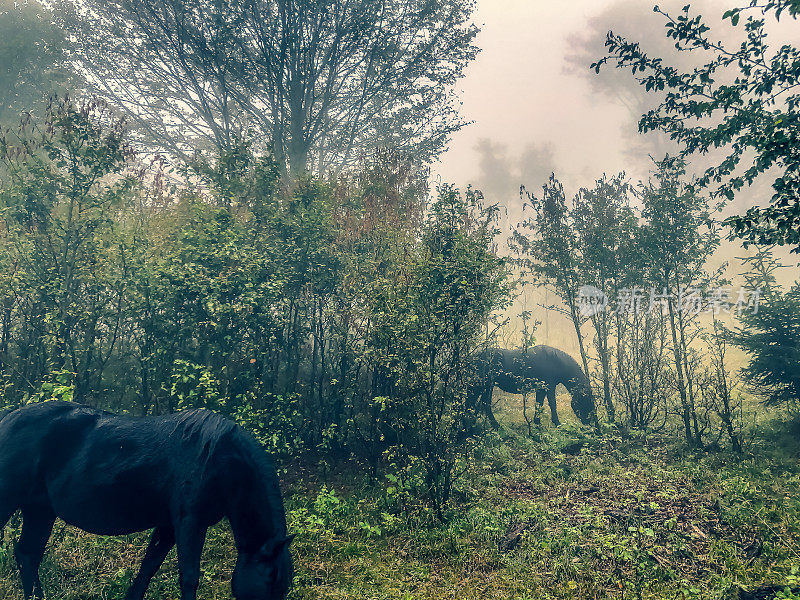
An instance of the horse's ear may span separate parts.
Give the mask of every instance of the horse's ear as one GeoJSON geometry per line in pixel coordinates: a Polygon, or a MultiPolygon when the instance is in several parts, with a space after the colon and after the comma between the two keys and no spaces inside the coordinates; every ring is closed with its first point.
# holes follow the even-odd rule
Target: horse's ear
{"type": "Polygon", "coordinates": [[[278,552],[289,546],[296,536],[296,534],[291,534],[286,537],[282,540],[276,542],[275,547],[275,551],[278,552]]]}

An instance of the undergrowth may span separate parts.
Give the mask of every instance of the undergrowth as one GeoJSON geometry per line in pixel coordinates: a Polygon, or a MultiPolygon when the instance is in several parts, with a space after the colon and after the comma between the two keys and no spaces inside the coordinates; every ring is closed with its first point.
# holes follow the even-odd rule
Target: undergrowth
{"type": "MultiPolygon", "coordinates": [[[[537,430],[531,439],[514,426],[486,435],[457,488],[444,520],[404,491],[393,475],[372,481],[353,468],[310,465],[284,470],[284,492],[290,531],[298,535],[292,547],[296,574],[291,599],[432,599],[681,598],[727,598],[735,587],[800,586],[800,465],[795,431],[780,422],[756,429],[745,454],[691,451],[656,435],[645,436],[610,430],[597,437],[573,425],[537,430]]],[[[121,600],[147,543],[146,533],[116,538],[87,535],[58,522],[40,573],[49,599],[56,600],[121,600]]],[[[203,559],[200,599],[228,598],[235,551],[228,527],[224,523],[210,530],[203,559]]],[[[10,600],[21,598],[9,540],[19,535],[17,517],[6,528],[5,542],[0,549],[0,597],[10,600]]],[[[178,599],[174,550],[150,586],[148,599],[178,599]]],[[[787,588],[776,597],[796,599],[787,588]]]]}

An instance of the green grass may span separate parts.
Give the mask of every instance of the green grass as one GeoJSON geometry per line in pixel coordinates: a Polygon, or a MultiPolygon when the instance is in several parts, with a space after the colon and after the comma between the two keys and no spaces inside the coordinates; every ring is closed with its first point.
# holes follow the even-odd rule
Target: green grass
{"type": "MultiPolygon", "coordinates": [[[[763,421],[750,433],[746,455],[690,452],[668,438],[607,433],[602,437],[590,436],[570,421],[560,430],[545,427],[529,439],[514,411],[501,412],[506,424],[500,435],[489,435],[459,485],[445,523],[438,522],[424,506],[412,503],[400,512],[391,480],[370,484],[357,469],[308,466],[287,474],[284,485],[290,529],[299,534],[292,548],[297,572],[291,599],[395,599],[694,598],[724,598],[733,584],[748,588],[768,583],[797,585],[800,572],[800,435],[778,422],[763,421]]],[[[58,522],[41,573],[50,600],[121,599],[146,544],[146,535],[106,538],[81,533],[58,522]]],[[[210,532],[202,565],[201,599],[227,598],[235,553],[228,528],[222,524],[210,532]]],[[[150,587],[149,599],[178,599],[174,550],[150,587]]],[[[8,540],[0,551],[0,599],[21,598],[8,540]]],[[[6,540],[19,535],[14,522],[6,528],[6,540]]]]}

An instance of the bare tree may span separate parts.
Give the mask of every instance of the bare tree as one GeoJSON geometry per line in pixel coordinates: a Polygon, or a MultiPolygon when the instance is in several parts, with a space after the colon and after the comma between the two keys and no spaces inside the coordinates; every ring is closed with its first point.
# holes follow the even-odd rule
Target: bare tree
{"type": "Polygon", "coordinates": [[[403,149],[425,162],[443,150],[450,135],[464,125],[457,113],[453,85],[479,50],[472,44],[478,29],[469,22],[474,0],[214,0],[62,0],[67,28],[76,43],[76,59],[97,91],[132,115],[148,143],[185,158],[198,149],[229,150],[245,138],[267,150],[290,172],[338,170],[381,145],[403,149]]]}
{"type": "Polygon", "coordinates": [[[615,394],[625,412],[627,426],[643,430],[662,428],[666,422],[669,400],[669,352],[668,327],[664,308],[659,306],[652,310],[633,310],[615,314],[615,320],[617,341],[615,356],[615,373],[613,384],[615,394]]]}

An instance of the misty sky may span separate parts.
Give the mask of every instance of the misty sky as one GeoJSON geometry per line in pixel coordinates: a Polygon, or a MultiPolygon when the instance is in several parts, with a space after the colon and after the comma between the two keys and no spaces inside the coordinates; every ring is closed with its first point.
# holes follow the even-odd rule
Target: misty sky
{"type": "MultiPolygon", "coordinates": [[[[483,28],[477,42],[482,51],[461,82],[464,118],[474,122],[457,135],[435,171],[443,180],[462,185],[469,183],[494,186],[503,166],[510,175],[535,188],[544,182],[535,180],[555,168],[568,186],[588,184],[605,171],[610,173],[624,170],[635,179],[647,173],[647,151],[631,157],[635,145],[643,142],[635,131],[635,96],[640,96],[635,81],[624,72],[596,75],[587,68],[590,62],[602,55],[605,32],[611,27],[621,33],[632,33],[648,47],[669,52],[670,46],[663,34],[663,17],[652,12],[653,3],[646,0],[574,0],[568,3],[555,3],[549,0],[479,0],[475,20],[483,28]]],[[[714,0],[692,3],[703,14],[717,20],[724,10],[724,4],[714,0]]],[[[661,7],[679,8],[686,1],[661,3],[661,7]]]]}
{"type": "MultiPolygon", "coordinates": [[[[541,0],[479,0],[476,21],[482,29],[477,42],[482,51],[462,82],[463,115],[474,122],[456,136],[437,170],[444,180],[462,184],[480,180],[482,151],[478,146],[497,145],[496,152],[506,155],[509,172],[519,176],[522,156],[534,149],[550,145],[555,159],[572,174],[592,178],[597,171],[619,169],[623,162],[624,146],[619,132],[628,112],[624,106],[593,94],[586,76],[566,71],[575,36],[585,31],[591,18],[601,12],[603,6],[614,3],[601,0],[576,0],[567,4],[541,0]]],[[[542,165],[544,172],[555,165],[542,165]]]]}
{"type": "MultiPolygon", "coordinates": [[[[608,28],[641,42],[647,52],[670,59],[675,66],[687,66],[703,56],[677,53],[664,34],[664,18],[652,11],[654,0],[574,0],[562,3],[549,0],[478,0],[475,20],[482,29],[476,44],[483,50],[460,83],[463,117],[474,122],[457,134],[434,172],[443,180],[459,185],[476,184],[489,195],[518,189],[521,183],[537,189],[554,168],[569,192],[590,183],[604,172],[613,173],[623,170],[634,180],[645,177],[651,164],[648,154],[661,154],[670,148],[668,140],[657,134],[642,136],[636,132],[636,120],[654,99],[640,90],[629,71],[607,69],[598,76],[588,68],[590,63],[604,54],[603,43],[608,28]],[[515,180],[514,185],[503,184],[509,177],[515,180]]],[[[713,36],[729,41],[740,36],[743,27],[733,28],[720,17],[732,3],[721,0],[691,1],[692,12],[702,14],[712,29],[713,36]]],[[[793,35],[797,44],[797,22],[787,18],[774,40],[793,35]]],[[[675,15],[688,0],[660,0],[659,5],[675,15]]]]}

